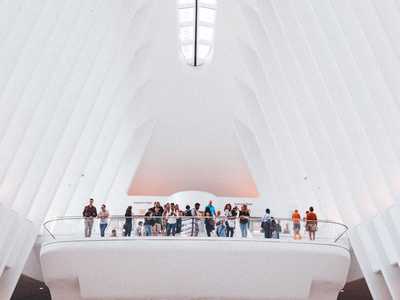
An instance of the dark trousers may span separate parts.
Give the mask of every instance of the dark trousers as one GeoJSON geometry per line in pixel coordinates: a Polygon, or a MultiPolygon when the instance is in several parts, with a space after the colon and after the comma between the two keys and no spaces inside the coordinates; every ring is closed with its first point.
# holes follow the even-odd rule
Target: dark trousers
{"type": "Polygon", "coordinates": [[[226,237],[233,237],[234,233],[234,227],[230,227],[228,223],[226,223],[226,237]]]}
{"type": "Polygon", "coordinates": [[[263,225],[264,233],[264,237],[267,238],[271,238],[272,236],[271,227],[271,223],[267,222],[264,222],[263,225]]]}
{"type": "Polygon", "coordinates": [[[177,218],[176,227],[176,233],[181,233],[182,229],[182,220],[180,217],[178,220],[177,218]]]}
{"type": "Polygon", "coordinates": [[[131,236],[132,228],[132,223],[130,222],[131,223],[127,222],[129,223],[125,223],[124,228],[125,229],[124,236],[129,236],[129,237],[131,236]]]}
{"type": "Polygon", "coordinates": [[[212,232],[214,228],[213,227],[211,224],[206,223],[205,227],[206,227],[207,236],[209,237],[211,236],[211,232],[212,232]]]}

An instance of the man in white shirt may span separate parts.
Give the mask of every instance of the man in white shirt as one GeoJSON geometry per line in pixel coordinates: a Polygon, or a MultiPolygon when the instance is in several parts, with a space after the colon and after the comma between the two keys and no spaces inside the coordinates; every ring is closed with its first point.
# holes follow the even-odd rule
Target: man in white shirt
{"type": "Polygon", "coordinates": [[[192,225],[191,236],[198,236],[199,232],[199,218],[196,217],[201,215],[199,210],[200,208],[200,204],[198,203],[197,202],[191,212],[192,216],[192,225]]]}
{"type": "Polygon", "coordinates": [[[270,209],[267,208],[266,211],[265,215],[262,217],[261,221],[261,225],[264,231],[264,234],[265,238],[271,238],[272,236],[271,228],[272,218],[270,213],[270,209]]]}

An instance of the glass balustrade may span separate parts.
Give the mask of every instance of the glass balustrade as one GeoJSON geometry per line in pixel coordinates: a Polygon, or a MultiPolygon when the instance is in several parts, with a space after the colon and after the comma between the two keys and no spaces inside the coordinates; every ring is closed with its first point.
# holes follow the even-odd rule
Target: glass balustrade
{"type": "Polygon", "coordinates": [[[316,237],[314,241],[310,241],[307,229],[307,221],[300,220],[300,229],[289,218],[274,218],[274,221],[262,223],[261,218],[253,217],[246,219],[245,223],[237,217],[189,217],[185,216],[173,217],[146,217],[142,215],[136,215],[128,218],[121,216],[112,216],[107,219],[107,224],[104,231],[104,236],[101,236],[100,218],[66,217],[49,220],[43,224],[45,236],[53,240],[108,239],[119,239],[140,238],[144,239],[165,238],[193,238],[242,239],[263,240],[278,241],[308,242],[330,244],[337,244],[348,248],[348,243],[346,235],[348,229],[346,225],[337,222],[318,220],[316,227],[316,237]],[[247,232],[247,237],[244,237],[244,232],[247,232]]]}

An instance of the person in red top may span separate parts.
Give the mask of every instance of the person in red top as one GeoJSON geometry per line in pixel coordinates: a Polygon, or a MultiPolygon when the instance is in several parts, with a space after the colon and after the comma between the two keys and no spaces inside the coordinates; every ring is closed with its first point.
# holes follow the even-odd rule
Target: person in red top
{"type": "Polygon", "coordinates": [[[310,206],[309,211],[306,216],[306,226],[308,233],[309,231],[309,236],[310,240],[315,240],[315,233],[317,230],[317,216],[315,212],[313,207],[311,207],[310,206]]]}
{"type": "Polygon", "coordinates": [[[292,214],[293,229],[294,239],[301,239],[300,231],[301,227],[301,216],[298,210],[296,208],[292,214]]]}

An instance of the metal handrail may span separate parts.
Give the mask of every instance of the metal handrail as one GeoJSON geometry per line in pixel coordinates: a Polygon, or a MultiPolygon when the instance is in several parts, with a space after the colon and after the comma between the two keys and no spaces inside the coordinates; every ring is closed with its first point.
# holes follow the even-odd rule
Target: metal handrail
{"type": "MultiPolygon", "coordinates": [[[[241,221],[239,216],[232,217],[222,216],[191,216],[179,215],[177,216],[172,216],[171,218],[177,219],[188,220],[192,219],[193,220],[200,221],[208,219],[212,219],[216,221],[220,220],[241,221]]],[[[119,215],[109,216],[107,219],[111,222],[114,220],[125,220],[130,218],[133,220],[142,220],[149,219],[162,220],[166,221],[166,220],[171,217],[165,216],[146,216],[141,214],[139,215],[135,215],[129,216],[119,215]]],[[[43,224],[44,229],[55,241],[56,237],[49,228],[49,224],[54,223],[59,221],[78,220],[84,220],[88,217],[76,216],[68,216],[64,217],[59,217],[47,220],[43,224]]],[[[317,223],[322,224],[328,224],[337,226],[342,228],[342,230],[336,237],[332,237],[333,242],[336,243],[346,234],[348,230],[348,226],[344,224],[335,221],[325,220],[317,220],[317,223]]],[[[256,222],[261,222],[262,217],[244,217],[254,224],[256,222]]],[[[275,220],[281,222],[286,222],[290,223],[294,221],[290,218],[286,218],[274,217],[275,220]]],[[[305,223],[308,221],[304,219],[300,220],[301,223],[305,223]]],[[[93,217],[93,219],[101,219],[97,217],[93,217]]]]}
{"type": "MultiPolygon", "coordinates": [[[[146,216],[142,214],[138,214],[130,216],[118,215],[110,215],[107,219],[123,219],[130,218],[135,219],[152,218],[157,219],[161,218],[166,219],[169,217],[164,215],[158,216],[146,216]]],[[[201,219],[205,219],[209,218],[218,219],[225,219],[229,218],[236,219],[240,219],[239,215],[235,217],[219,216],[211,216],[209,217],[201,215],[202,216],[195,216],[177,215],[172,218],[185,218],[192,219],[190,218],[201,219]]],[[[66,216],[64,217],[58,217],[50,219],[44,222],[43,225],[47,224],[51,222],[62,220],[70,220],[79,219],[83,220],[89,217],[77,216],[66,216]]],[[[319,223],[334,224],[348,229],[348,226],[342,223],[335,221],[321,219],[316,221],[319,223]]],[[[283,221],[288,221],[292,222],[294,220],[290,218],[278,217],[271,216],[276,220],[283,221]]],[[[251,217],[241,216],[248,219],[251,221],[261,221],[263,217],[255,217],[249,216],[251,217]]],[[[95,219],[99,219],[99,217],[91,217],[95,219]]],[[[302,223],[303,222],[308,220],[301,219],[302,223]]]]}

